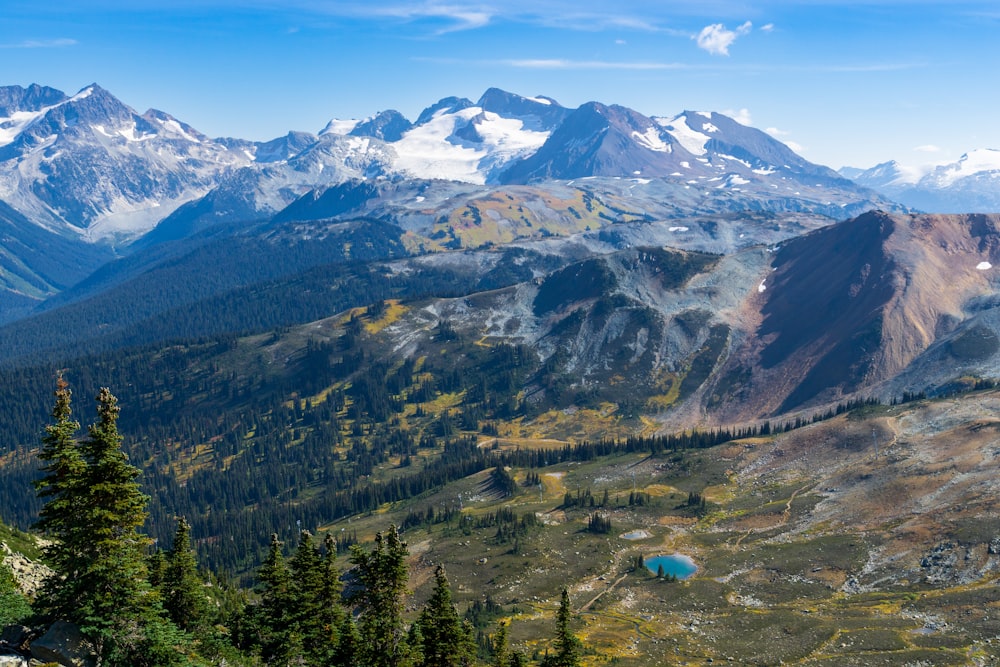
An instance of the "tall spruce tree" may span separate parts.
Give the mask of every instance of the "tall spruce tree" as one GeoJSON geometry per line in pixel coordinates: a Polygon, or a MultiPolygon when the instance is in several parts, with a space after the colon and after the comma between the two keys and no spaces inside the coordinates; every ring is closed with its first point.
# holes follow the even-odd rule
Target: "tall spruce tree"
{"type": "Polygon", "coordinates": [[[197,564],[194,552],[191,547],[190,526],[184,517],[179,517],[173,543],[167,555],[160,585],[164,608],[173,622],[181,629],[191,632],[196,631],[204,627],[208,610],[208,603],[203,582],[197,571],[197,564]]]}
{"type": "Polygon", "coordinates": [[[79,524],[71,535],[67,535],[67,546],[80,559],[71,571],[78,583],[77,614],[83,630],[93,638],[100,652],[105,646],[113,647],[116,655],[125,656],[142,641],[140,627],[151,615],[145,555],[150,539],[139,531],[147,517],[148,497],[141,493],[138,482],[139,469],[131,465],[121,447],[123,439],[116,428],[120,410],[116,397],[106,388],[102,388],[97,398],[97,421],[88,427],[88,436],[80,446],[86,466],[82,481],[82,505],[79,510],[79,524]]]}
{"type": "Polygon", "coordinates": [[[471,633],[461,620],[452,601],[450,586],[443,568],[440,564],[435,571],[435,584],[431,597],[420,614],[418,622],[421,635],[421,667],[460,667],[471,664],[474,648],[471,633]]]}
{"type": "Polygon", "coordinates": [[[406,642],[403,618],[403,598],[408,577],[406,561],[408,545],[400,539],[395,527],[391,527],[385,536],[380,533],[376,534],[374,547],[369,553],[355,544],[352,548],[351,562],[357,567],[357,578],[361,587],[350,598],[358,607],[358,626],[360,642],[357,648],[357,664],[367,667],[407,667],[412,664],[412,653],[406,642]]]}
{"type": "Polygon", "coordinates": [[[491,667],[510,667],[510,649],[508,643],[508,626],[506,622],[501,620],[498,623],[497,633],[492,637],[492,655],[491,667]]]}
{"type": "Polygon", "coordinates": [[[84,492],[83,482],[86,466],[74,436],[81,424],[71,419],[71,392],[66,381],[60,376],[57,380],[54,409],[51,414],[53,422],[46,426],[39,458],[44,464],[41,469],[45,474],[35,485],[37,496],[46,501],[34,526],[52,540],[43,548],[47,561],[59,576],[46,579],[35,606],[45,615],[53,619],[72,619],[76,606],[78,581],[74,576],[82,556],[75,551],[75,539],[83,529],[80,523],[80,510],[84,492]]]}
{"type": "Polygon", "coordinates": [[[579,667],[581,647],[580,641],[570,629],[570,623],[572,615],[568,593],[564,587],[561,595],[560,606],[557,614],[555,644],[555,655],[551,657],[546,667],[579,667]]]}
{"type": "Polygon", "coordinates": [[[258,609],[259,641],[262,656],[267,663],[282,664],[289,662],[295,632],[294,623],[294,595],[292,589],[292,577],[282,551],[282,545],[276,534],[272,534],[268,554],[264,562],[258,571],[258,579],[261,587],[260,594],[260,605],[258,609]]]}

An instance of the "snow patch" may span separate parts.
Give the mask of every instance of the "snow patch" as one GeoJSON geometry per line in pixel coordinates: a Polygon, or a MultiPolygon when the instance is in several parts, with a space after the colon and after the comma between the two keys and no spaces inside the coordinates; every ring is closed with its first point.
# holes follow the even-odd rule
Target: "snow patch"
{"type": "Polygon", "coordinates": [[[696,114],[705,118],[709,119],[713,118],[711,112],[699,111],[696,112],[696,114]]]}
{"type": "Polygon", "coordinates": [[[331,119],[324,129],[319,132],[320,136],[327,134],[347,135],[356,128],[360,121],[356,119],[340,120],[342,119],[331,119]]]}
{"type": "Polygon", "coordinates": [[[983,271],[988,270],[992,268],[992,263],[985,261],[979,263],[976,267],[977,270],[983,271]]]}
{"type": "Polygon", "coordinates": [[[711,123],[705,123],[702,128],[704,132],[714,133],[719,131],[719,128],[711,123]]]}
{"type": "Polygon", "coordinates": [[[762,281],[761,282],[758,287],[758,293],[763,293],[766,289],[766,279],[762,281]]]}
{"type": "Polygon", "coordinates": [[[689,231],[689,227],[683,226],[674,226],[668,228],[669,233],[670,232],[685,232],[689,231]]]}
{"type": "Polygon", "coordinates": [[[550,105],[552,104],[551,100],[545,98],[533,97],[529,97],[528,100],[541,104],[546,105],[550,105]]]}
{"type": "Polygon", "coordinates": [[[671,120],[666,120],[658,119],[658,122],[689,152],[696,155],[703,155],[707,152],[705,146],[710,138],[705,134],[696,131],[687,124],[687,120],[682,114],[671,120]]]}
{"type": "Polygon", "coordinates": [[[407,131],[400,140],[392,144],[398,157],[394,165],[402,171],[423,178],[435,178],[480,184],[485,184],[484,168],[535,151],[549,138],[549,133],[526,130],[521,120],[505,118],[477,107],[471,107],[457,112],[439,111],[426,123],[407,131]],[[483,141],[477,145],[454,138],[455,130],[476,119],[476,132],[483,141]]]}
{"type": "Polygon", "coordinates": [[[643,134],[633,130],[631,137],[640,145],[650,150],[658,152],[671,153],[672,147],[663,140],[659,132],[655,126],[649,126],[643,134]]]}

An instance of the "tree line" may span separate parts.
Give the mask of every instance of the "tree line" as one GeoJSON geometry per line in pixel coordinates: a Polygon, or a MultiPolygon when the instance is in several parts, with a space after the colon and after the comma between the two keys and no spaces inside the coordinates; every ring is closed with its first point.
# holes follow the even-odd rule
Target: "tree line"
{"type": "MultiPolygon", "coordinates": [[[[127,461],[118,427],[119,401],[106,387],[97,395],[97,418],[82,439],[76,437],[81,424],[72,418],[71,393],[65,380],[58,379],[54,405],[39,454],[43,475],[36,483],[37,494],[44,502],[35,526],[50,539],[44,547],[45,558],[54,570],[33,603],[33,624],[44,625],[58,620],[75,624],[88,641],[97,665],[146,667],[219,664],[248,664],[383,667],[460,667],[478,665],[473,626],[459,616],[443,567],[435,569],[433,593],[416,618],[407,623],[403,613],[408,576],[407,547],[394,527],[376,535],[372,547],[350,545],[350,571],[342,576],[335,563],[341,547],[330,535],[317,545],[309,531],[301,531],[295,553],[287,559],[277,534],[272,534],[267,557],[257,571],[258,588],[250,593],[230,589],[200,568],[191,545],[191,527],[185,518],[178,518],[170,549],[152,548],[152,539],[142,532],[149,499],[139,489],[140,470],[127,461]]],[[[582,646],[570,628],[569,597],[563,590],[551,652],[542,657],[540,667],[577,667],[582,646]]],[[[501,622],[490,641],[490,664],[496,667],[519,667],[530,664],[526,656],[507,645],[507,626],[501,622]]],[[[496,516],[497,523],[516,521],[515,516],[496,516]]]]}

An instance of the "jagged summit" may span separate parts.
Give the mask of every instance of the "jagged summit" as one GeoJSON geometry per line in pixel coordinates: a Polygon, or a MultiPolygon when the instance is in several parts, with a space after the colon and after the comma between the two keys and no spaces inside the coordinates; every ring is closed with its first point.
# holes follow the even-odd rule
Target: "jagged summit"
{"type": "Polygon", "coordinates": [[[475,103],[464,97],[446,97],[425,109],[414,123],[391,108],[363,120],[331,121],[318,135],[294,131],[266,143],[211,138],[169,113],[153,109],[140,114],[94,82],[71,96],[41,86],[0,88],[0,198],[31,220],[57,233],[77,235],[89,241],[137,239],[185,203],[201,199],[217,187],[224,190],[198,206],[202,223],[181,225],[176,229],[196,229],[208,223],[262,218],[272,215],[311,189],[334,186],[352,179],[417,179],[483,185],[529,183],[548,179],[607,178],[666,179],[689,189],[730,191],[736,199],[766,195],[765,207],[796,208],[795,198],[862,201],[872,197],[826,168],[808,162],[766,134],[717,113],[685,112],[671,119],[653,118],[619,105],[590,102],[572,110],[545,96],[527,97],[489,87],[475,103]],[[237,181],[249,190],[238,195],[232,188],[237,181]],[[821,186],[835,189],[827,198],[817,191],[821,186]],[[234,171],[250,168],[236,178],[234,171]]]}

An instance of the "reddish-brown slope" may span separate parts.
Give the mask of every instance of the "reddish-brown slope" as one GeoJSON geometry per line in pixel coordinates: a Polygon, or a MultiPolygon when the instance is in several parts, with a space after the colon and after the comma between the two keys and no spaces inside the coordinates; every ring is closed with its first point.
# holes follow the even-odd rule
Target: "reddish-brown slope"
{"type": "Polygon", "coordinates": [[[716,394],[727,395],[727,378],[753,376],[737,393],[730,393],[730,416],[753,416],[788,411],[816,401],[835,400],[855,392],[861,392],[900,373],[941,335],[966,317],[964,306],[971,298],[995,292],[990,278],[998,269],[977,268],[986,262],[1000,266],[1000,215],[895,215],[873,212],[789,241],[776,254],[763,293],[753,296],[760,304],[761,322],[755,334],[718,381],[716,394]]]}

